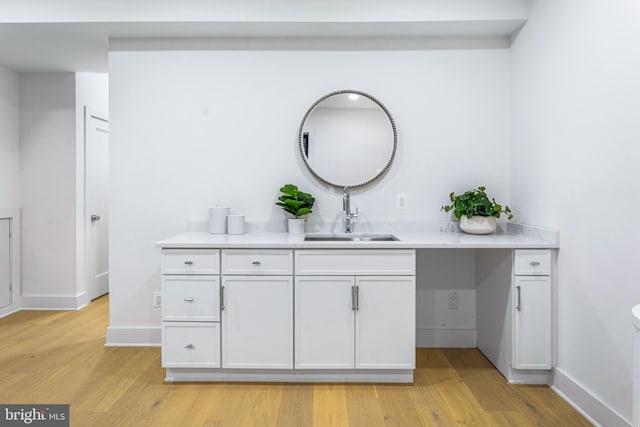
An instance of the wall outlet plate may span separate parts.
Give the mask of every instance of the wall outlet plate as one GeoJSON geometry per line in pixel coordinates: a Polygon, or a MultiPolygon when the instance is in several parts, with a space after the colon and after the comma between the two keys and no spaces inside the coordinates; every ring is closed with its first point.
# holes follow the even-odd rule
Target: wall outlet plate
{"type": "Polygon", "coordinates": [[[153,307],[156,308],[157,308],[161,307],[161,292],[159,291],[154,291],[153,294],[153,307]]]}
{"type": "Polygon", "coordinates": [[[407,194],[399,193],[397,194],[396,195],[396,207],[397,209],[401,209],[403,210],[408,208],[408,198],[407,194]]]}
{"type": "Polygon", "coordinates": [[[459,306],[459,302],[458,295],[456,292],[450,292],[448,295],[448,309],[451,310],[458,310],[459,306]]]}

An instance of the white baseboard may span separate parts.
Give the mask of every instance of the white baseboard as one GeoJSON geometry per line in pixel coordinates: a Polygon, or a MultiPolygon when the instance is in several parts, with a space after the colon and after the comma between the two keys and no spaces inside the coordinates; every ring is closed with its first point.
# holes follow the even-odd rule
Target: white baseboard
{"type": "Polygon", "coordinates": [[[554,391],[571,405],[575,409],[583,415],[590,422],[596,426],[611,427],[631,427],[631,421],[627,420],[622,416],[577,382],[559,368],[554,369],[553,383],[551,387],[554,391]]]}
{"type": "Polygon", "coordinates": [[[223,382],[288,382],[341,383],[414,383],[413,370],[358,370],[348,369],[319,371],[315,370],[295,369],[272,370],[203,368],[167,368],[165,382],[195,382],[200,381],[223,382]]]}
{"type": "Polygon", "coordinates": [[[154,346],[152,347],[161,346],[161,330],[160,326],[156,327],[118,327],[108,326],[106,333],[106,339],[105,346],[120,346],[143,347],[154,346]]]}
{"type": "Polygon", "coordinates": [[[10,305],[10,306],[0,309],[0,318],[2,318],[14,313],[20,311],[19,307],[18,307],[14,305],[10,305]]]}
{"type": "Polygon", "coordinates": [[[22,295],[20,298],[20,308],[23,310],[78,310],[82,308],[87,304],[86,300],[85,293],[77,295],[22,295]]]}
{"type": "Polygon", "coordinates": [[[477,347],[477,330],[459,329],[434,329],[418,328],[416,331],[416,347],[421,348],[443,347],[454,348],[473,348],[477,347]]]}
{"type": "Polygon", "coordinates": [[[523,384],[550,385],[552,381],[553,371],[551,370],[529,370],[515,369],[509,366],[507,380],[512,384],[523,384]]]}

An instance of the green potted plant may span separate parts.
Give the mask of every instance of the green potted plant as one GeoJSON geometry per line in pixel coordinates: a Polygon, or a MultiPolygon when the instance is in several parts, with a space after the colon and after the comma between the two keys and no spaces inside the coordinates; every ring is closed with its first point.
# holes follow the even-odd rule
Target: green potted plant
{"type": "Polygon", "coordinates": [[[465,232],[472,234],[488,234],[496,231],[496,219],[500,217],[502,213],[506,214],[510,221],[513,217],[510,208],[505,205],[504,208],[493,199],[486,194],[484,185],[475,189],[469,190],[457,196],[453,191],[449,196],[451,203],[440,208],[446,212],[453,212],[454,216],[460,220],[460,228],[465,232]]]}
{"type": "Polygon", "coordinates": [[[304,233],[304,226],[305,216],[312,213],[312,209],[316,199],[310,194],[300,191],[297,186],[290,184],[285,184],[280,190],[281,194],[278,198],[276,205],[282,208],[287,213],[295,217],[288,219],[288,227],[289,233],[296,234],[304,233]]]}

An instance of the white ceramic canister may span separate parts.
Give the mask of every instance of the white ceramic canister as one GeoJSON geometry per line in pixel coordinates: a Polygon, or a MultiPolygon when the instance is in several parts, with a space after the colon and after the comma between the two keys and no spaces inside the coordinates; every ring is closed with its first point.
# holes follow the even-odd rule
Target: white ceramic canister
{"type": "Polygon", "coordinates": [[[218,206],[209,208],[209,233],[214,234],[223,234],[227,233],[227,217],[230,212],[230,208],[226,207],[219,207],[218,206]]]}
{"type": "Polygon", "coordinates": [[[231,214],[227,216],[227,220],[228,234],[232,235],[236,235],[245,234],[245,216],[243,215],[231,214]]]}

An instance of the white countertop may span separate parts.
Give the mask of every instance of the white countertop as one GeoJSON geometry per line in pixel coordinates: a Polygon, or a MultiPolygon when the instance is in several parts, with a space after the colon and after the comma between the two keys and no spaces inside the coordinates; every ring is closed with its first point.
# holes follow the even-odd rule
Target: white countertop
{"type": "Polygon", "coordinates": [[[558,240],[547,239],[527,234],[504,232],[487,235],[472,235],[457,231],[395,231],[391,233],[400,240],[396,241],[304,241],[304,234],[297,235],[284,232],[254,232],[241,235],[211,234],[204,232],[186,232],[157,242],[156,246],[163,248],[269,248],[326,249],[330,248],[345,249],[351,248],[368,249],[390,249],[457,248],[559,248],[558,240]]]}

